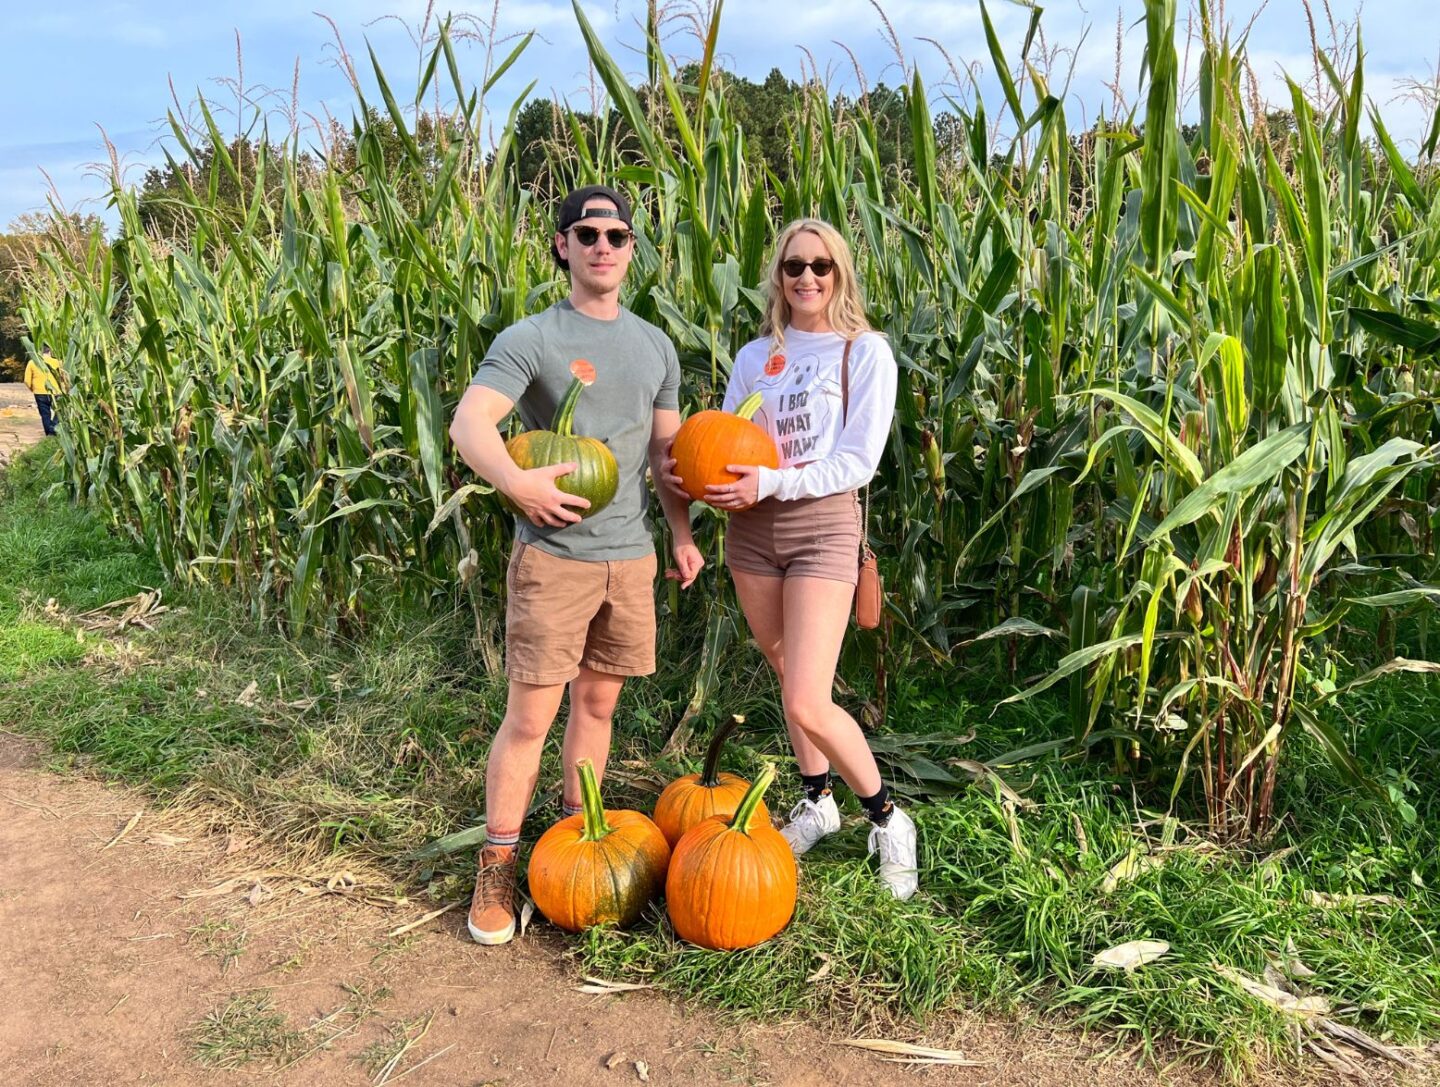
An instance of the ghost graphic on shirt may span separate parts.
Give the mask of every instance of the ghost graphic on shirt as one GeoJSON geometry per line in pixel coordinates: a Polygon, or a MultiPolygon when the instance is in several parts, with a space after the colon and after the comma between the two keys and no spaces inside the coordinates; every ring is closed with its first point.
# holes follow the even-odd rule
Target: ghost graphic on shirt
{"type": "Polygon", "coordinates": [[[787,465],[816,459],[816,448],[821,436],[828,432],[833,412],[838,408],[840,388],[837,380],[823,376],[819,357],[811,351],[783,358],[772,355],[755,387],[765,395],[756,417],[775,437],[782,464],[787,465]]]}

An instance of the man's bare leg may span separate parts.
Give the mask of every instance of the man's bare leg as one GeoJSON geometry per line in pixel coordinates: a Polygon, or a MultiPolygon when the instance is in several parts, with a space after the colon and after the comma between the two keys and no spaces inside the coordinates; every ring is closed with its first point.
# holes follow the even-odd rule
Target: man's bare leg
{"type": "Polygon", "coordinates": [[[482,851],[468,921],[472,938],[483,944],[503,944],[513,938],[515,927],[515,874],[521,825],[537,780],[543,746],[565,690],[564,684],[542,686],[510,681],[506,713],[491,745],[486,770],[486,843],[482,851]]]}
{"type": "Polygon", "coordinates": [[[602,780],[610,748],[613,716],[626,677],[601,672],[582,666],[580,673],[569,685],[569,712],[562,750],[564,785],[563,800],[565,813],[579,812],[581,806],[579,780],[574,767],[579,759],[588,758],[594,764],[597,780],[602,780]]]}

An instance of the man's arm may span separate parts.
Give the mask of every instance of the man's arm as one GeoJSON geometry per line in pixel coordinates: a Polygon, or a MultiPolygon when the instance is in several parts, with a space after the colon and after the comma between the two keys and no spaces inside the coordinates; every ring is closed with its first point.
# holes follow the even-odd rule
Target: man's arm
{"type": "Polygon", "coordinates": [[[513,408],[513,401],[497,391],[483,386],[471,385],[463,395],[450,428],[451,438],[466,464],[482,478],[506,495],[530,521],[538,526],[558,527],[581,520],[580,514],[568,507],[589,508],[589,500],[559,490],[554,481],[577,468],[573,462],[526,470],[522,469],[511,460],[497,426],[513,408]]]}
{"type": "Polygon", "coordinates": [[[652,433],[648,449],[648,459],[652,478],[672,535],[674,556],[678,567],[682,588],[688,588],[704,565],[703,557],[695,546],[689,520],[689,498],[663,483],[664,467],[670,455],[670,446],[681,422],[678,410],[656,408],[653,413],[652,433]]]}

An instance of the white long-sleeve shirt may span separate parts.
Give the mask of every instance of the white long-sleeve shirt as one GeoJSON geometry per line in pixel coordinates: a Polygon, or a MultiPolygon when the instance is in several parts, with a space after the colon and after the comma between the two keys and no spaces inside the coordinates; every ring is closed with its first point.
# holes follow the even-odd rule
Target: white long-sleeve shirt
{"type": "Polygon", "coordinates": [[[897,367],[887,340],[877,332],[864,333],[853,342],[849,364],[849,416],[842,412],[841,365],[845,341],[837,332],[813,333],[788,328],[782,353],[772,354],[769,338],[753,340],[737,353],[726,390],[723,410],[732,411],[753,392],[762,391],[765,398],[753,418],[776,441],[781,467],[759,469],[759,498],[775,497],[784,500],[831,495],[858,488],[872,479],[884,450],[893,417],[897,387],[897,367]]]}

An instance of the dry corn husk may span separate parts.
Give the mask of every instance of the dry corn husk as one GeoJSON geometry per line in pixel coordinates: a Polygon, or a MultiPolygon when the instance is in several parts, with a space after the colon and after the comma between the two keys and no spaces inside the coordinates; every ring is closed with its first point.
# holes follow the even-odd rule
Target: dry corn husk
{"type": "Polygon", "coordinates": [[[1248,995],[1286,1014],[1308,1019],[1328,1015],[1331,1009],[1329,1001],[1318,995],[1302,997],[1269,983],[1255,979],[1234,968],[1221,964],[1214,964],[1214,968],[1220,975],[1233,983],[1248,995]]]}
{"type": "Polygon", "coordinates": [[[653,988],[651,983],[635,983],[617,982],[586,975],[583,979],[583,984],[574,986],[575,991],[591,995],[610,995],[653,988]]]}
{"type": "Polygon", "coordinates": [[[1159,857],[1140,853],[1137,849],[1133,849],[1111,868],[1102,882],[1100,890],[1102,894],[1111,894],[1120,884],[1132,881],[1146,872],[1163,866],[1163,859],[1159,857]]]}
{"type": "Polygon", "coordinates": [[[838,1041],[838,1044],[882,1054],[881,1059],[894,1063],[946,1065],[979,1067],[989,1062],[968,1059],[961,1051],[941,1049],[882,1039],[858,1038],[838,1041]]]}
{"type": "Polygon", "coordinates": [[[1307,903],[1318,908],[1335,909],[1350,907],[1359,908],[1381,906],[1393,906],[1399,904],[1399,900],[1393,896],[1384,894],[1331,894],[1307,889],[1305,899],[1307,903]]]}
{"type": "Polygon", "coordinates": [[[1170,943],[1160,940],[1136,940],[1120,944],[1097,953],[1091,961],[1095,966],[1111,969],[1119,969],[1131,974],[1139,967],[1159,959],[1170,951],[1170,943]]]}

